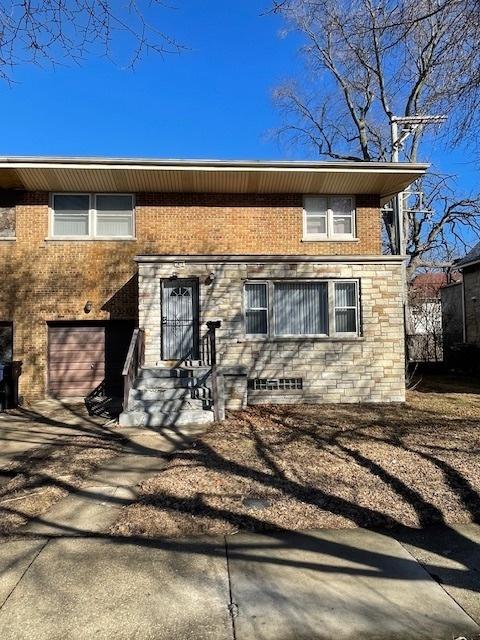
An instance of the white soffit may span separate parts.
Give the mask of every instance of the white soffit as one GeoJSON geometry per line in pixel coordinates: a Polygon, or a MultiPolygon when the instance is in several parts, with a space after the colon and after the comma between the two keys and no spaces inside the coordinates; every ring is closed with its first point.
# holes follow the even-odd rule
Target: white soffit
{"type": "Polygon", "coordinates": [[[0,188],[46,191],[104,191],[188,193],[254,193],[258,194],[279,193],[311,193],[379,194],[385,202],[394,194],[403,190],[426,171],[429,165],[404,163],[273,162],[233,161],[194,161],[90,158],[0,158],[0,188]]]}

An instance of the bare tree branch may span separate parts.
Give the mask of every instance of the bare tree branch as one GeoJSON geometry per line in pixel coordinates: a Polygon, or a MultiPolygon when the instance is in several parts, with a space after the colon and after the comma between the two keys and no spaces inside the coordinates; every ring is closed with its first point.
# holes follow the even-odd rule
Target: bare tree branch
{"type": "Polygon", "coordinates": [[[179,52],[183,47],[168,35],[149,22],[145,17],[147,8],[153,4],[160,7],[163,3],[159,0],[148,3],[141,0],[128,0],[125,4],[106,0],[0,0],[0,78],[11,82],[15,68],[22,64],[44,64],[59,65],[68,63],[79,64],[91,53],[113,60],[119,57],[114,54],[114,44],[119,40],[130,53],[122,65],[133,67],[143,55],[150,53],[162,55],[179,52]]]}
{"type": "MultiPolygon", "coordinates": [[[[321,157],[354,160],[390,160],[392,153],[390,126],[394,115],[447,114],[450,126],[443,131],[444,143],[455,144],[472,134],[480,120],[480,10],[469,0],[284,0],[276,0],[273,10],[304,38],[303,54],[307,73],[305,83],[290,83],[274,94],[274,99],[283,116],[284,124],[279,132],[280,139],[305,145],[321,157]]],[[[417,185],[418,195],[411,194],[404,210],[405,241],[409,258],[408,271],[410,278],[420,266],[445,264],[480,236],[480,195],[459,193],[449,178],[433,174],[417,185]]],[[[418,126],[403,150],[405,159],[415,161],[425,141],[426,131],[418,126]]],[[[394,252],[392,230],[387,223],[383,239],[387,251],[394,252]]]]}

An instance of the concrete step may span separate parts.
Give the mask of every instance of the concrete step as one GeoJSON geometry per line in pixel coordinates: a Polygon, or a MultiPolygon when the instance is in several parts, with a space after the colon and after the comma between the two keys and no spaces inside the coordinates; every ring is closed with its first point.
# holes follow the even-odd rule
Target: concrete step
{"type": "Polygon", "coordinates": [[[199,382],[195,376],[185,376],[183,377],[153,377],[137,378],[133,388],[141,391],[154,389],[160,391],[165,390],[193,388],[197,386],[199,382]]]}
{"type": "Polygon", "coordinates": [[[131,389],[129,397],[129,402],[142,401],[156,401],[161,402],[165,401],[198,398],[205,399],[209,399],[211,395],[210,390],[204,387],[193,389],[189,387],[183,387],[179,388],[175,387],[168,388],[137,388],[131,389]]]}
{"type": "Polygon", "coordinates": [[[212,411],[204,410],[193,410],[173,412],[166,413],[152,410],[153,411],[132,411],[122,412],[119,417],[119,424],[123,427],[164,427],[179,426],[208,424],[214,421],[214,416],[212,411]]]}
{"type": "Polygon", "coordinates": [[[210,371],[211,367],[205,364],[200,361],[195,361],[187,360],[178,366],[177,369],[183,370],[190,371],[198,372],[198,376],[209,371],[210,371]]]}
{"type": "Polygon", "coordinates": [[[190,370],[179,368],[157,367],[141,368],[138,374],[138,380],[163,379],[168,379],[173,378],[173,379],[186,377],[190,377],[190,370]]]}
{"type": "Polygon", "coordinates": [[[186,398],[163,400],[146,400],[144,399],[132,401],[129,405],[129,411],[152,411],[164,413],[179,412],[189,410],[203,410],[204,406],[204,400],[187,397],[186,398]]]}
{"type": "Polygon", "coordinates": [[[193,390],[189,387],[175,387],[167,387],[153,388],[149,387],[145,388],[141,387],[136,387],[130,390],[129,399],[130,402],[141,400],[150,400],[161,401],[186,398],[191,398],[193,390]]]}

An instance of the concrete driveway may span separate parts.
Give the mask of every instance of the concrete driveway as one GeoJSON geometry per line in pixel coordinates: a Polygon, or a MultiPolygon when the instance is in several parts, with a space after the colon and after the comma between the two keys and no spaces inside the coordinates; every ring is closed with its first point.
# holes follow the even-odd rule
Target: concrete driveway
{"type": "Polygon", "coordinates": [[[13,457],[34,448],[46,445],[68,443],[79,435],[97,436],[103,432],[108,419],[100,417],[89,416],[83,400],[65,402],[53,399],[40,401],[33,404],[0,414],[0,470],[11,461],[13,457]]]}
{"type": "Polygon", "coordinates": [[[363,530],[320,531],[281,535],[246,535],[184,540],[143,540],[96,538],[42,538],[11,541],[0,544],[0,636],[2,640],[23,639],[126,639],[297,640],[328,639],[433,639],[472,638],[480,635],[480,619],[478,557],[471,554],[480,540],[480,527],[474,525],[453,529],[431,529],[426,539],[407,542],[406,531],[394,537],[363,530]],[[427,555],[422,560],[438,578],[434,580],[411,553],[416,549],[427,555]]]}

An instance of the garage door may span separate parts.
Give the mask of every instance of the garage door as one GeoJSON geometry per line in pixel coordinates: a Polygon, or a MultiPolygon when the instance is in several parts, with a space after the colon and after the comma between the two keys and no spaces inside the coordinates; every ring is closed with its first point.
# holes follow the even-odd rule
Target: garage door
{"type": "Polygon", "coordinates": [[[48,349],[49,393],[57,397],[85,397],[103,383],[107,395],[120,395],[122,382],[121,373],[133,327],[133,322],[112,322],[102,323],[58,323],[49,325],[48,349]]]}

